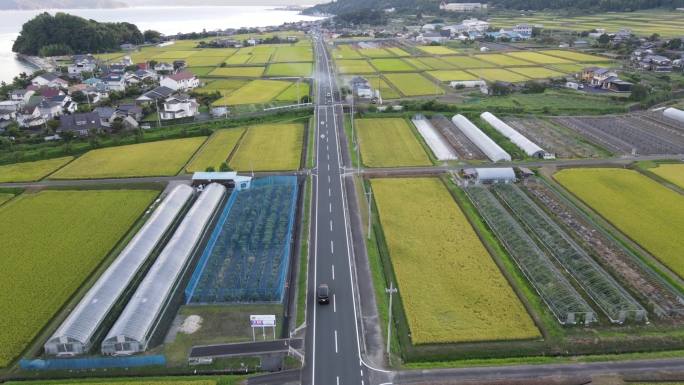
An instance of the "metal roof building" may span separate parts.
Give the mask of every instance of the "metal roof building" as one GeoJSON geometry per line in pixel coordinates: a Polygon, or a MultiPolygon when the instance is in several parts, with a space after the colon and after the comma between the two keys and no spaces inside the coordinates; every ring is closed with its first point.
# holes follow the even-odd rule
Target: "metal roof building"
{"type": "Polygon", "coordinates": [[[469,120],[463,115],[458,114],[452,117],[452,121],[457,128],[461,131],[491,160],[495,162],[500,161],[511,161],[511,156],[490,138],[469,120]]]}
{"type": "Polygon", "coordinates": [[[467,177],[474,179],[476,182],[485,183],[497,183],[504,182],[502,183],[514,182],[517,178],[513,168],[507,167],[509,168],[482,168],[464,169],[463,173],[467,177]]]}
{"type": "Polygon", "coordinates": [[[684,123],[684,111],[674,108],[668,108],[663,111],[663,115],[668,118],[675,120],[681,123],[684,123]]]}
{"type": "Polygon", "coordinates": [[[153,251],[158,246],[176,218],[193,194],[193,189],[185,184],[175,188],[161,203],[142,227],[114,261],[102,275],[46,343],[44,347],[47,354],[54,355],[69,356],[87,353],[90,349],[97,333],[106,317],[138,272],[141,267],[153,251]]]}
{"type": "Polygon", "coordinates": [[[184,272],[188,266],[188,262],[194,253],[226,192],[226,188],[220,184],[212,183],[204,190],[189,211],[141,283],[118,319],[103,341],[102,346],[102,354],[127,355],[145,351],[165,311],[184,272]]]}
{"type": "Polygon", "coordinates": [[[495,129],[524,151],[528,156],[540,158],[544,156],[545,152],[542,148],[521,134],[513,128],[489,112],[484,112],[479,116],[488,123],[495,129]]]}

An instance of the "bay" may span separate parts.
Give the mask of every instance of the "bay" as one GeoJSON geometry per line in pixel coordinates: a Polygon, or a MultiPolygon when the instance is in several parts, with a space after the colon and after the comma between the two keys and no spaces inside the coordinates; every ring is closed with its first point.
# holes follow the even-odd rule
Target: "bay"
{"type": "Polygon", "coordinates": [[[272,6],[194,6],[190,7],[176,6],[171,7],[156,6],[152,7],[137,7],[113,9],[32,10],[22,11],[0,11],[0,81],[10,82],[13,77],[22,72],[31,72],[36,69],[29,64],[17,59],[11,48],[14,40],[18,35],[23,24],[41,12],[63,12],[102,22],[129,22],[137,25],[141,31],[152,29],[167,35],[172,35],[177,33],[200,32],[204,29],[211,31],[217,29],[272,26],[290,22],[319,19],[320,18],[303,15],[296,11],[282,10],[272,6]]]}

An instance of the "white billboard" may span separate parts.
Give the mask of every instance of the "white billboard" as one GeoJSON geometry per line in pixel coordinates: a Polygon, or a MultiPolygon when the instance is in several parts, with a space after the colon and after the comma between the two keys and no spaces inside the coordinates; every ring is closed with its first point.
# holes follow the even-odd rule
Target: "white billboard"
{"type": "Polygon", "coordinates": [[[250,323],[252,328],[275,327],[276,325],[276,315],[250,315],[250,323]]]}

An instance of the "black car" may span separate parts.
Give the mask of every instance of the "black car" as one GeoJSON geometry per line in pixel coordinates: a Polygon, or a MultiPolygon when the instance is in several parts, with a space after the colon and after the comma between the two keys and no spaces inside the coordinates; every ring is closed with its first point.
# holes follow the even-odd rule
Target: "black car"
{"type": "Polygon", "coordinates": [[[319,304],[328,304],[329,302],[329,292],[330,292],[329,288],[327,284],[321,284],[318,286],[317,293],[317,300],[319,304]]]}

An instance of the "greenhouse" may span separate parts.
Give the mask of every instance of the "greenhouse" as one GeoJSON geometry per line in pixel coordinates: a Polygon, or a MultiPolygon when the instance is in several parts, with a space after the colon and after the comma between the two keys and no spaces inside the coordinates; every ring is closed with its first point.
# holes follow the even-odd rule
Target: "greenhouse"
{"type": "Polygon", "coordinates": [[[509,139],[513,143],[524,151],[528,156],[533,157],[542,158],[546,152],[540,147],[534,143],[494,115],[488,112],[484,112],[479,116],[500,133],[509,139]]]}
{"type": "Polygon", "coordinates": [[[281,302],[288,269],[293,238],[293,232],[298,191],[297,176],[279,176],[254,179],[250,189],[233,193],[223,211],[187,287],[185,292],[188,303],[199,304],[258,302],[281,302]]]}
{"type": "Polygon", "coordinates": [[[102,346],[102,353],[108,355],[126,355],[145,351],[148,346],[158,324],[173,296],[179,282],[188,267],[188,262],[193,256],[226,192],[226,188],[222,185],[213,183],[204,190],[189,211],[143,280],[118,319],[103,341],[102,346]]]}
{"type": "Polygon", "coordinates": [[[668,108],[663,111],[663,115],[668,118],[679,122],[684,124],[684,111],[674,108],[668,108]]]}
{"type": "Polygon", "coordinates": [[[452,117],[452,121],[457,128],[487,156],[490,160],[495,162],[502,161],[511,161],[511,156],[489,137],[463,115],[458,114],[452,117]]]}
{"type": "Polygon", "coordinates": [[[46,353],[52,355],[69,356],[87,353],[92,346],[96,334],[109,313],[150,255],[163,241],[179,214],[193,195],[193,189],[185,184],[175,188],[159,205],[148,220],[92,287],[44,346],[46,353]]]}
{"type": "Polygon", "coordinates": [[[413,117],[412,121],[415,126],[438,160],[442,161],[453,160],[457,159],[456,154],[443,137],[438,132],[429,120],[424,116],[419,114],[413,117]]]}

